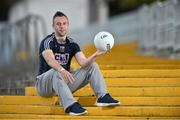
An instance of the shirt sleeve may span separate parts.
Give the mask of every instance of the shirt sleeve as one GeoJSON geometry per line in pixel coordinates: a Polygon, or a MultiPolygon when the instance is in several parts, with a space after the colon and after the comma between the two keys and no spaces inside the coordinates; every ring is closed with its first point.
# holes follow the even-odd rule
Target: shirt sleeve
{"type": "Polygon", "coordinates": [[[40,54],[45,50],[49,49],[53,49],[53,38],[51,37],[47,37],[49,38],[46,38],[42,41],[40,45],[39,54],[40,54]]]}
{"type": "Polygon", "coordinates": [[[78,52],[82,51],[81,50],[78,44],[76,43],[74,43],[74,47],[73,52],[74,50],[74,55],[78,52]]]}

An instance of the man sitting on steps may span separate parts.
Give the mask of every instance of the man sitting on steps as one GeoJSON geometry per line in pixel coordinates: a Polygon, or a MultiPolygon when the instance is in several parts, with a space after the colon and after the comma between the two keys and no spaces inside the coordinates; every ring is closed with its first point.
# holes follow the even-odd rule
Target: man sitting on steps
{"type": "Polygon", "coordinates": [[[66,113],[68,113],[71,115],[81,115],[87,113],[86,109],[83,108],[74,98],[72,93],[83,87],[89,83],[91,86],[97,98],[96,106],[107,106],[118,105],[121,103],[113,98],[108,94],[106,87],[105,81],[99,68],[97,64],[94,62],[97,57],[106,53],[106,51],[100,51],[98,50],[88,58],[85,57],[78,44],[74,42],[72,38],[67,37],[67,33],[69,25],[68,17],[64,13],[57,11],[53,17],[53,25],[54,33],[50,34],[44,39],[41,42],[39,50],[39,72],[36,78],[37,79],[35,87],[39,95],[44,96],[49,96],[58,95],[64,109],[66,113]],[[77,61],[81,68],[75,72],[71,72],[70,69],[71,60],[74,55],[77,61]]]}

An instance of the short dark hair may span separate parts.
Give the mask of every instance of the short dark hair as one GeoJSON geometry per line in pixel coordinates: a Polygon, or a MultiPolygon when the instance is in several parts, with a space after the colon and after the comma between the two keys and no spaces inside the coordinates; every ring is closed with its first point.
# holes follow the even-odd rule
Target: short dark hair
{"type": "Polygon", "coordinates": [[[54,19],[57,17],[63,17],[63,16],[67,18],[68,21],[68,17],[63,13],[64,12],[58,11],[54,14],[53,19],[53,23],[54,21],[54,19]]]}

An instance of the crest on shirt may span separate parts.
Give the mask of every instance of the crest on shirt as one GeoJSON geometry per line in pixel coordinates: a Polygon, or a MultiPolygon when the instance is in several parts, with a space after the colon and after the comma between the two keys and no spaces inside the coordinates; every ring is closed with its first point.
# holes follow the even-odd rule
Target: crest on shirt
{"type": "Polygon", "coordinates": [[[60,46],[60,52],[65,52],[65,46],[60,46]]]}
{"type": "Polygon", "coordinates": [[[67,53],[63,54],[57,53],[55,53],[55,59],[62,65],[66,65],[68,63],[69,59],[69,54],[67,53]]]}

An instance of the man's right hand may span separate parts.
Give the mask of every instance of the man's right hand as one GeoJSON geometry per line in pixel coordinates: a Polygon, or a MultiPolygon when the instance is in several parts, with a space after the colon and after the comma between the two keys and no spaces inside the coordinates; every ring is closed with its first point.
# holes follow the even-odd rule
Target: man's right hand
{"type": "Polygon", "coordinates": [[[74,81],[74,79],[71,73],[68,71],[64,69],[60,71],[59,72],[64,79],[66,84],[68,84],[70,81],[71,85],[74,81]]]}

